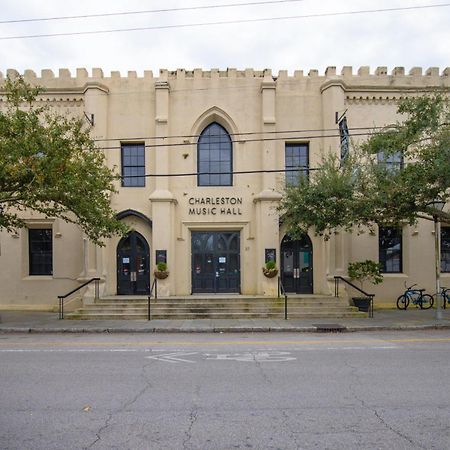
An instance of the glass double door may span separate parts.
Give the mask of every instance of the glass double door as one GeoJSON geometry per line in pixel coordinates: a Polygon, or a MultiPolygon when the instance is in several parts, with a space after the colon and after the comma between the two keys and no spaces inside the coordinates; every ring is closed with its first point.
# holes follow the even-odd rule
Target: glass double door
{"type": "Polygon", "coordinates": [[[308,236],[304,235],[300,240],[292,240],[289,236],[285,236],[281,245],[281,274],[282,282],[286,292],[305,294],[313,293],[313,275],[312,252],[312,244],[308,236]]]}
{"type": "Polygon", "coordinates": [[[149,293],[150,289],[150,250],[147,242],[143,236],[136,232],[131,232],[119,242],[117,249],[117,295],[144,295],[149,293]]]}
{"type": "Polygon", "coordinates": [[[240,239],[239,232],[219,232],[192,232],[192,293],[240,293],[240,239]]]}

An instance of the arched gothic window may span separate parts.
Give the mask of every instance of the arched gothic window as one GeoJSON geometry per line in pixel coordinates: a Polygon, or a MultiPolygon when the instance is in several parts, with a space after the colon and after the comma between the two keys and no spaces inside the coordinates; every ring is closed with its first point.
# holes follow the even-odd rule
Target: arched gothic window
{"type": "Polygon", "coordinates": [[[214,122],[207,126],[200,135],[197,148],[198,166],[198,186],[232,186],[232,144],[231,139],[227,131],[218,123],[214,122]]]}

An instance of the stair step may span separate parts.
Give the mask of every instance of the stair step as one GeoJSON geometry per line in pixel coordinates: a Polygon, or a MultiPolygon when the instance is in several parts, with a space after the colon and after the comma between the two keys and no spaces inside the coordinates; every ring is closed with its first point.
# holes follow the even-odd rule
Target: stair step
{"type": "MultiPolygon", "coordinates": [[[[284,298],[257,296],[233,295],[227,296],[216,295],[212,296],[191,296],[163,297],[156,299],[151,299],[151,318],[156,319],[243,319],[268,318],[284,318],[284,298]]],[[[99,299],[93,304],[89,304],[74,312],[66,314],[67,318],[96,320],[133,319],[139,319],[146,320],[148,312],[148,301],[146,296],[110,296],[99,299]]],[[[330,296],[318,295],[296,295],[288,298],[288,318],[324,318],[365,317],[368,313],[362,313],[342,299],[330,296]]]]}

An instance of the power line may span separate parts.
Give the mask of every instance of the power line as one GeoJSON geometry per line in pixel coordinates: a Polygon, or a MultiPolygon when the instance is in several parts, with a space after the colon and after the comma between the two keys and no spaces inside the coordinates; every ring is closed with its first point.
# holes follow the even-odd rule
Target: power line
{"type": "Polygon", "coordinates": [[[306,0],[270,0],[268,1],[259,1],[240,3],[233,3],[214,5],[208,5],[188,7],[158,9],[134,11],[125,11],[110,13],[89,14],[68,16],[58,16],[43,18],[17,19],[5,20],[0,21],[0,24],[5,24],[31,22],[54,21],[63,20],[108,17],[131,15],[174,12],[184,11],[201,10],[224,8],[229,8],[247,6],[251,6],[275,4],[286,3],[301,2],[306,0]]]}
{"type": "Polygon", "coordinates": [[[243,19],[226,21],[206,22],[156,26],[116,29],[84,31],[42,34],[27,35],[7,36],[0,37],[0,40],[27,39],[36,38],[87,35],[100,34],[107,34],[121,32],[143,31],[152,30],[201,27],[204,26],[210,26],[236,24],[276,21],[313,18],[329,17],[390,12],[406,11],[444,7],[450,6],[450,2],[444,4],[440,4],[417,6],[377,9],[341,12],[323,13],[289,16],[272,17],[251,19],[243,19]]]}
{"type": "MultiPolygon", "coordinates": [[[[327,138],[340,137],[340,134],[331,134],[329,135],[319,135],[297,136],[284,137],[264,138],[247,139],[243,140],[237,140],[221,141],[215,142],[215,144],[230,143],[264,142],[273,141],[284,140],[301,141],[313,139],[320,139],[327,138]]],[[[179,143],[173,143],[151,144],[144,144],[145,148],[172,147],[178,147],[195,145],[199,144],[196,142],[183,142],[179,143]]],[[[108,150],[121,149],[121,146],[113,146],[109,147],[100,147],[101,150],[108,150]]],[[[371,134],[370,132],[365,132],[363,133],[353,133],[350,137],[359,136],[367,136],[371,134]]],[[[130,140],[132,139],[124,139],[124,141],[130,140]]]]}
{"type": "MultiPolygon", "coordinates": [[[[195,134],[191,135],[176,135],[154,136],[146,136],[114,138],[93,139],[94,142],[119,141],[129,141],[169,139],[182,138],[197,138],[201,136],[201,134],[195,134]]],[[[231,136],[242,136],[272,134],[290,134],[295,133],[318,132],[323,132],[336,131],[336,128],[326,128],[322,129],[315,129],[293,130],[267,131],[244,132],[238,133],[227,133],[231,136]]],[[[365,127],[357,127],[349,128],[349,131],[358,130],[374,130],[388,128],[385,126],[369,126],[365,127]]],[[[293,138],[288,136],[282,138],[289,139],[293,138]]],[[[308,136],[303,136],[303,138],[308,138],[308,136]]],[[[234,141],[238,143],[242,141],[234,141]]],[[[186,144],[190,145],[191,143],[186,144]]]]}
{"type": "Polygon", "coordinates": [[[130,178],[147,178],[170,177],[200,176],[203,175],[235,175],[269,173],[275,173],[298,172],[307,172],[312,171],[323,170],[320,168],[309,168],[305,166],[299,166],[295,168],[283,169],[266,169],[254,170],[238,171],[216,172],[190,172],[182,173],[160,174],[127,175],[125,177],[124,175],[120,176],[121,179],[130,178]]]}

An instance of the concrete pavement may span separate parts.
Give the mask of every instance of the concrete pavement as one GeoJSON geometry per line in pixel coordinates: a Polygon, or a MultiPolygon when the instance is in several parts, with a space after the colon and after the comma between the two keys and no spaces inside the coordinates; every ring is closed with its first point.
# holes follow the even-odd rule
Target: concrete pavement
{"type": "Polygon", "coordinates": [[[443,310],[443,320],[435,320],[435,310],[409,309],[405,311],[393,310],[384,310],[374,311],[374,318],[310,319],[248,319],[244,320],[212,319],[182,320],[72,320],[58,320],[58,313],[19,311],[0,311],[0,333],[143,333],[164,332],[169,333],[204,332],[282,332],[355,331],[403,330],[436,329],[450,329],[450,309],[443,310]]]}

